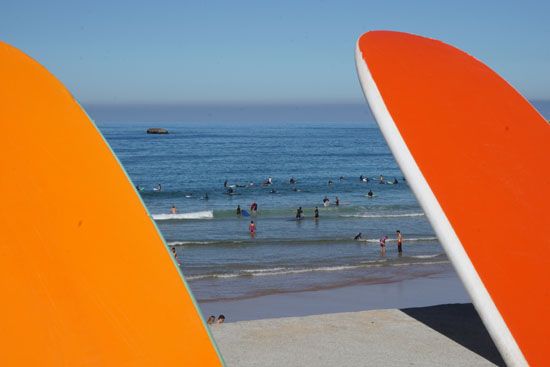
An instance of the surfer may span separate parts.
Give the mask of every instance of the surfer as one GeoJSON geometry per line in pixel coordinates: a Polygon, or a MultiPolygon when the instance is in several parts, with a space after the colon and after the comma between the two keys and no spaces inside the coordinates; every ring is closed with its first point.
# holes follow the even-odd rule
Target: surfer
{"type": "Polygon", "coordinates": [[[315,219],[319,219],[319,210],[317,206],[316,206],[314,210],[314,217],[315,219]]]}
{"type": "Polygon", "coordinates": [[[380,184],[384,184],[385,182],[383,175],[380,175],[379,182],[380,184]]]}
{"type": "Polygon", "coordinates": [[[299,207],[296,212],[296,218],[297,220],[301,220],[302,218],[302,214],[303,212],[302,207],[299,207]]]}
{"type": "Polygon", "coordinates": [[[236,215],[240,216],[242,212],[240,205],[238,205],[236,211],[236,215]]]}
{"type": "Polygon", "coordinates": [[[354,240],[360,240],[362,238],[362,234],[360,231],[354,238],[354,240]]]}
{"type": "Polygon", "coordinates": [[[372,190],[369,190],[369,192],[367,194],[368,197],[371,198],[372,198],[374,194],[373,194],[372,190]]]}
{"type": "Polygon", "coordinates": [[[394,184],[398,184],[398,182],[397,178],[394,178],[393,183],[394,184]]]}
{"type": "Polygon", "coordinates": [[[255,235],[256,230],[256,226],[254,222],[255,221],[251,221],[249,225],[249,231],[251,236],[254,237],[255,235]]]}
{"type": "Polygon", "coordinates": [[[340,202],[338,196],[336,196],[335,201],[335,205],[338,206],[339,206],[340,202]]]}
{"type": "Polygon", "coordinates": [[[171,214],[177,214],[177,209],[175,205],[172,205],[171,210],[171,214]]]}
{"type": "Polygon", "coordinates": [[[136,188],[138,191],[142,191],[145,189],[138,184],[137,186],[136,184],[136,188]]]}
{"type": "Polygon", "coordinates": [[[232,187],[228,187],[230,188],[227,188],[226,194],[231,195],[235,194],[235,189],[232,187]]]}
{"type": "Polygon", "coordinates": [[[402,252],[402,248],[403,238],[401,233],[400,230],[398,230],[396,231],[397,237],[397,244],[398,252],[401,256],[402,252]]]}
{"type": "Polygon", "coordinates": [[[380,239],[380,249],[381,255],[384,256],[386,252],[386,239],[389,237],[387,236],[382,236],[380,239]]]}
{"type": "Polygon", "coordinates": [[[296,179],[293,177],[292,176],[289,180],[289,184],[294,184],[296,183],[296,179]]]}
{"type": "Polygon", "coordinates": [[[162,187],[160,183],[159,182],[156,186],[156,187],[153,188],[154,191],[162,191],[162,187]]]}

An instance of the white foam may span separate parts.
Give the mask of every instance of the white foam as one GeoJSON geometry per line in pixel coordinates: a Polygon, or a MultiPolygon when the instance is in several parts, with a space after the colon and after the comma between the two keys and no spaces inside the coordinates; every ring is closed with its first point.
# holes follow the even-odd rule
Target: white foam
{"type": "Polygon", "coordinates": [[[158,221],[163,220],[177,220],[188,219],[186,220],[193,219],[210,219],[214,218],[213,211],[204,211],[184,213],[174,214],[152,214],[153,219],[158,221]]]}
{"type": "Polygon", "coordinates": [[[343,215],[343,217],[347,217],[368,218],[391,218],[410,217],[418,217],[426,215],[423,213],[417,213],[395,214],[376,214],[360,213],[362,214],[357,214],[343,215]]]}

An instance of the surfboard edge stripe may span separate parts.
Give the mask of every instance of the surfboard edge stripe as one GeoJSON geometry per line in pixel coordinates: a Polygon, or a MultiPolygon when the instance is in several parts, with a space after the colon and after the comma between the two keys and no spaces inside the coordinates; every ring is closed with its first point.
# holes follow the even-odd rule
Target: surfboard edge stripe
{"type": "Polygon", "coordinates": [[[411,187],[414,194],[425,212],[427,217],[434,229],[461,280],[472,299],[473,303],[486,327],[507,365],[514,366],[528,366],[526,359],[493,301],[444,212],[408,148],[385,104],[383,99],[363,57],[361,50],[357,42],[355,53],[356,69],[363,92],[378,125],[388,145],[411,187]]]}

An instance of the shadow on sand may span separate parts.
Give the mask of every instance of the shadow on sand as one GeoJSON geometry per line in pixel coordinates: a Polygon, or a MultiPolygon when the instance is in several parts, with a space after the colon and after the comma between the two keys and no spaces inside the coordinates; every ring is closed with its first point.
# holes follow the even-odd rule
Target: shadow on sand
{"type": "Polygon", "coordinates": [[[472,304],[448,304],[446,305],[401,309],[402,312],[419,321],[438,332],[444,335],[484,358],[499,366],[506,366],[495,345],[472,304]]]}

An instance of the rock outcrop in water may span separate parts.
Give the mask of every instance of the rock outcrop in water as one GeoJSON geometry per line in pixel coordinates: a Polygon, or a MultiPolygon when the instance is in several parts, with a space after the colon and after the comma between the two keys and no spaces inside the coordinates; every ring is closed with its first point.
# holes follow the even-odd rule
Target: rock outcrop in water
{"type": "Polygon", "coordinates": [[[151,128],[147,129],[147,134],[168,134],[168,130],[163,128],[151,128]]]}

